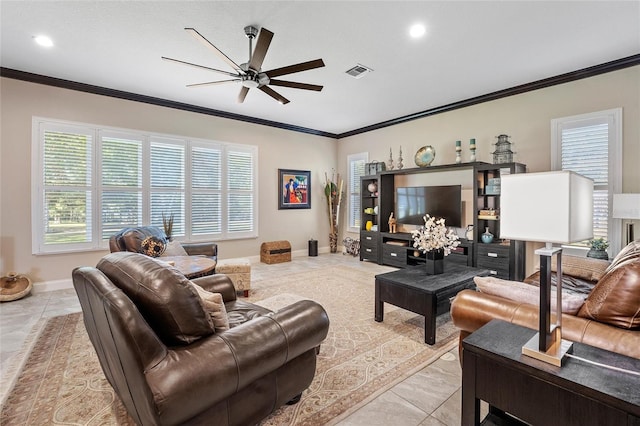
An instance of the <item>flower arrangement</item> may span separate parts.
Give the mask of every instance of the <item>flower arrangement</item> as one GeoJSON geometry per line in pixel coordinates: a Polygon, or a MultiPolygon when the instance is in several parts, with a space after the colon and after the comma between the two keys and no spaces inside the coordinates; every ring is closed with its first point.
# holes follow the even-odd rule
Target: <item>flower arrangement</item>
{"type": "Polygon", "coordinates": [[[452,249],[456,248],[460,244],[458,236],[451,230],[447,230],[444,218],[437,219],[427,214],[424,217],[425,225],[419,229],[412,232],[412,236],[414,240],[413,247],[425,253],[432,251],[443,250],[445,256],[449,255],[452,249]]]}

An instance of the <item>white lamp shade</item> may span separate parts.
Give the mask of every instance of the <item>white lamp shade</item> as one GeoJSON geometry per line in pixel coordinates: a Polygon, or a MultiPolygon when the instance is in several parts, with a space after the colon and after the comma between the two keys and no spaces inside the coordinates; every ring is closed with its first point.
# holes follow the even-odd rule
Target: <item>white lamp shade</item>
{"type": "Polygon", "coordinates": [[[614,194],[613,201],[612,218],[630,219],[640,219],[640,194],[614,194]]]}
{"type": "Polygon", "coordinates": [[[506,175],[501,178],[500,219],[500,238],[526,241],[565,244],[585,240],[593,237],[593,180],[568,170],[553,172],[531,173],[506,175]]]}

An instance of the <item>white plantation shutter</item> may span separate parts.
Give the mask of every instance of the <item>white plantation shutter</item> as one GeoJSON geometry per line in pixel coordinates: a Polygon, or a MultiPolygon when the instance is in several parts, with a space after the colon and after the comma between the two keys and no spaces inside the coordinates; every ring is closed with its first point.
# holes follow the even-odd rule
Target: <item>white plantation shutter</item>
{"type": "Polygon", "coordinates": [[[348,156],[347,160],[349,168],[349,190],[349,207],[348,211],[349,217],[349,225],[351,232],[359,232],[361,225],[361,186],[361,177],[365,175],[365,165],[368,160],[368,153],[357,153],[348,156]]]}
{"type": "Polygon", "coordinates": [[[140,226],[143,222],[142,189],[142,139],[133,135],[106,132],[101,135],[100,155],[101,163],[101,171],[100,175],[102,188],[101,197],[101,219],[102,225],[101,236],[103,240],[108,240],[111,235],[126,227],[140,226]]]}
{"type": "Polygon", "coordinates": [[[184,142],[153,138],[150,144],[150,223],[154,226],[163,227],[162,216],[169,217],[172,213],[174,217],[172,237],[181,237],[185,235],[185,149],[184,142]]]}
{"type": "Polygon", "coordinates": [[[202,146],[194,146],[191,151],[191,227],[193,235],[220,235],[222,231],[222,206],[221,202],[222,180],[222,149],[219,145],[211,146],[204,145],[202,146]]]}
{"type": "Polygon", "coordinates": [[[173,236],[189,241],[203,241],[257,237],[257,146],[235,145],[218,142],[154,135],[132,130],[100,128],[82,124],[35,118],[32,122],[33,127],[32,206],[32,246],[34,254],[106,249],[109,237],[126,227],[153,225],[163,228],[163,217],[173,216],[173,236]]]}
{"type": "Polygon", "coordinates": [[[593,226],[594,238],[603,237],[611,242],[619,239],[609,212],[611,207],[612,195],[621,183],[621,168],[614,165],[619,162],[621,140],[618,129],[621,125],[621,110],[611,110],[560,119],[552,120],[552,169],[557,170],[570,170],[594,180],[594,197],[593,226]]]}
{"type": "Polygon", "coordinates": [[[37,148],[39,168],[33,169],[39,174],[35,177],[41,186],[34,193],[34,204],[33,223],[41,231],[33,235],[34,252],[53,252],[63,247],[68,246],[83,249],[92,242],[92,227],[91,216],[93,209],[93,200],[91,191],[93,167],[92,161],[93,151],[93,135],[90,129],[82,127],[66,125],[55,126],[36,126],[39,137],[37,148]]]}
{"type": "Polygon", "coordinates": [[[255,167],[254,161],[255,155],[253,150],[238,146],[231,146],[227,152],[227,171],[226,175],[227,179],[227,226],[229,234],[252,236],[256,235],[254,231],[255,221],[255,188],[256,184],[254,171],[255,167]]]}

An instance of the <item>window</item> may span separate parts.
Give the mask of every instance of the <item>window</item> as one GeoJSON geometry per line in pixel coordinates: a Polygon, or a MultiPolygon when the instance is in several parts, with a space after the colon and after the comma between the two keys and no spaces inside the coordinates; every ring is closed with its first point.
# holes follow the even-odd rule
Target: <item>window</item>
{"type": "Polygon", "coordinates": [[[351,232],[359,232],[361,225],[361,218],[360,179],[365,173],[365,165],[368,160],[368,153],[361,153],[349,155],[347,159],[349,170],[349,227],[351,232]]]}
{"type": "Polygon", "coordinates": [[[611,205],[614,193],[620,192],[622,179],[621,173],[622,119],[622,112],[620,108],[604,111],[552,120],[552,170],[570,170],[590,178],[594,180],[594,196],[593,229],[595,238],[602,237],[610,241],[611,249],[617,251],[620,247],[620,221],[610,218],[611,205]]]}
{"type": "Polygon", "coordinates": [[[109,237],[125,227],[151,224],[162,228],[162,216],[174,215],[173,236],[188,241],[257,237],[257,147],[150,134],[131,130],[100,128],[94,126],[33,118],[33,163],[32,168],[33,204],[33,254],[54,253],[107,248],[109,237]]]}

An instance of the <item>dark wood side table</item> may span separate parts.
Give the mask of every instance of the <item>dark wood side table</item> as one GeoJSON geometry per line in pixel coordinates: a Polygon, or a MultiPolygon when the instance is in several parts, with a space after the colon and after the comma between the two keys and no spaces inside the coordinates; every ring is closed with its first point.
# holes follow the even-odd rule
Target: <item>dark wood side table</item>
{"type": "MultiPolygon", "coordinates": [[[[501,422],[511,415],[529,424],[551,426],[585,426],[592,425],[603,426],[640,425],[640,376],[605,368],[571,357],[564,360],[562,367],[556,367],[521,354],[521,347],[535,334],[533,330],[499,320],[493,320],[463,340],[462,425],[480,425],[480,399],[490,404],[490,418],[502,417],[501,422]]],[[[575,342],[573,355],[587,360],[628,370],[640,372],[640,360],[575,342]]],[[[486,419],[486,424],[495,424],[486,419]]]]}
{"type": "Polygon", "coordinates": [[[462,290],[468,288],[474,288],[473,277],[488,275],[490,271],[453,263],[445,262],[443,273],[438,275],[427,275],[425,264],[382,274],[376,275],[375,280],[375,321],[382,322],[384,315],[384,301],[425,317],[425,343],[432,345],[435,344],[436,330],[436,316],[448,311],[450,307],[449,299],[462,290]]]}
{"type": "Polygon", "coordinates": [[[213,274],[217,264],[216,260],[203,256],[166,256],[157,258],[158,260],[166,262],[178,269],[185,277],[191,279],[213,274]]]}

